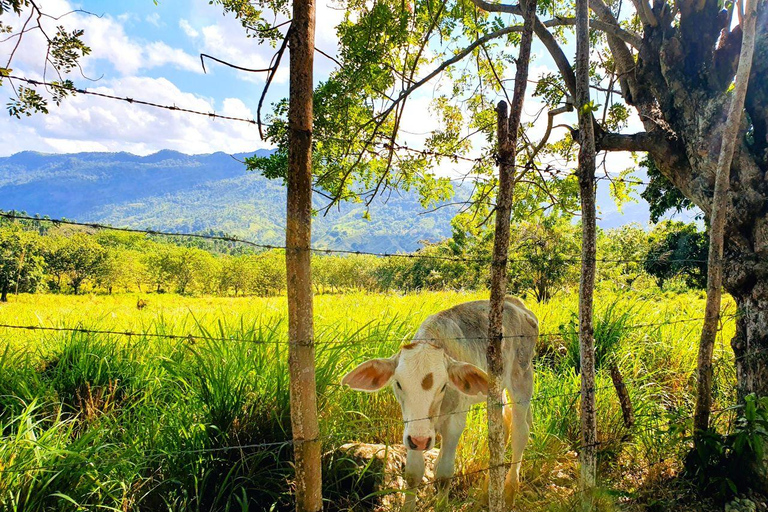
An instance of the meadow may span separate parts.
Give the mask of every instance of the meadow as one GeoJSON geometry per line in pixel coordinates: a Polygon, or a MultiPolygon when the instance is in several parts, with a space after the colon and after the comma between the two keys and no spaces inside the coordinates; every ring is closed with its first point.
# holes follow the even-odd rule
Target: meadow
{"type": "MultiPolygon", "coordinates": [[[[0,323],[134,332],[134,336],[0,328],[0,510],[290,510],[291,451],[288,395],[286,298],[282,297],[190,297],[168,294],[68,295],[20,295],[0,306],[0,323]]],[[[695,386],[694,373],[705,294],[696,291],[664,292],[654,287],[644,291],[596,290],[598,371],[597,382],[601,508],[628,510],[661,507],[669,497],[677,510],[703,508],[684,488],[670,484],[680,469],[689,441],[695,386]],[[631,400],[635,419],[631,428],[625,424],[609,368],[619,368],[631,400]]],[[[356,393],[339,385],[342,374],[367,358],[391,356],[428,315],[464,301],[486,298],[487,292],[441,292],[401,294],[364,292],[317,296],[315,306],[319,407],[324,456],[324,492],[330,510],[367,510],[376,500],[374,482],[381,477],[374,466],[358,466],[334,455],[336,447],[349,442],[401,444],[402,426],[399,408],[389,390],[374,394],[356,393]]],[[[532,436],[525,453],[518,506],[525,510],[571,510],[577,501],[578,393],[578,345],[575,330],[576,293],[560,293],[545,303],[526,301],[539,318],[542,334],[537,347],[532,436]]],[[[481,509],[483,470],[487,465],[484,407],[475,407],[459,448],[457,471],[468,476],[452,480],[451,507],[456,510],[481,509]]],[[[734,330],[733,320],[726,315],[715,351],[714,409],[717,427],[726,432],[734,418],[735,374],[729,342],[734,330]]],[[[431,508],[432,488],[425,487],[422,505],[431,508]]],[[[727,299],[723,311],[734,313],[733,302],[727,299]]]]}

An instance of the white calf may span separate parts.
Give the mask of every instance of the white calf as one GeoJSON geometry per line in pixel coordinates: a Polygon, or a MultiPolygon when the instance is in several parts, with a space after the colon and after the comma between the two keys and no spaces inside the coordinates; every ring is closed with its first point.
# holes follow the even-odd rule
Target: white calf
{"type": "MultiPolygon", "coordinates": [[[[407,449],[405,476],[410,488],[421,484],[424,474],[424,451],[434,447],[437,433],[442,439],[434,475],[439,481],[453,477],[456,448],[466,424],[466,415],[470,405],[485,401],[487,391],[486,360],[489,301],[475,301],[459,305],[431,316],[421,325],[412,342],[388,359],[374,359],[363,363],[345,376],[341,382],[357,390],[374,392],[390,384],[401,407],[405,426],[402,440],[407,449]]],[[[512,464],[506,479],[505,491],[508,501],[512,500],[519,484],[519,471],[522,455],[528,439],[531,421],[530,401],[533,388],[532,358],[538,334],[538,321],[519,299],[507,297],[504,308],[503,331],[505,336],[502,347],[504,363],[504,384],[512,400],[504,411],[506,439],[512,430],[512,464]]],[[[415,492],[406,496],[405,510],[415,509],[415,492]]]]}

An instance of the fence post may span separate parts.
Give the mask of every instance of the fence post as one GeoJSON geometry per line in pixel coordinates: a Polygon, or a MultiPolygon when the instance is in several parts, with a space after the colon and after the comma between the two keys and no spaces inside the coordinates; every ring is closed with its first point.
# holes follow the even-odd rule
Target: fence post
{"type": "Polygon", "coordinates": [[[695,442],[699,444],[700,434],[708,429],[711,407],[712,359],[721,304],[722,268],[724,237],[724,227],[727,210],[726,200],[729,188],[730,169],[739,131],[750,74],[754,49],[757,14],[757,0],[740,0],[745,4],[745,9],[742,44],[735,82],[735,88],[722,136],[721,148],[718,160],[712,203],[708,260],[707,293],[704,321],[701,334],[697,365],[698,386],[694,420],[695,442]]]}
{"type": "Polygon", "coordinates": [[[488,347],[487,352],[488,378],[487,412],[489,459],[489,512],[500,512],[504,511],[504,459],[505,449],[503,431],[503,358],[501,353],[503,336],[503,308],[506,289],[506,266],[508,255],[510,224],[514,179],[513,174],[514,150],[510,148],[508,114],[507,103],[502,100],[497,104],[497,123],[499,170],[499,187],[497,198],[493,255],[491,270],[491,278],[488,347]]]}
{"type": "Polygon", "coordinates": [[[313,302],[310,265],[311,251],[312,157],[313,95],[313,66],[315,23],[315,0],[294,0],[292,22],[287,35],[290,49],[290,81],[288,121],[289,141],[287,196],[286,249],[287,289],[289,325],[289,357],[291,422],[294,445],[296,509],[300,512],[318,512],[322,510],[321,482],[321,446],[317,413],[315,370],[315,352],[313,328],[313,302]]]}
{"type": "Polygon", "coordinates": [[[593,120],[589,89],[589,0],[576,0],[576,53],[575,66],[579,132],[578,178],[580,189],[582,217],[582,254],[579,299],[579,330],[581,386],[581,423],[580,482],[582,489],[594,488],[596,481],[596,446],[595,361],[593,322],[593,301],[595,277],[596,255],[595,167],[595,145],[593,120]]]}
{"type": "Polygon", "coordinates": [[[507,284],[507,265],[509,246],[511,213],[515,180],[516,146],[527,82],[536,5],[536,0],[527,0],[523,5],[524,26],[516,68],[515,82],[510,115],[505,101],[500,101],[497,107],[497,122],[499,173],[499,185],[496,203],[494,244],[491,271],[490,302],[487,359],[489,384],[488,388],[487,405],[489,459],[489,512],[502,512],[505,508],[504,477],[505,473],[504,456],[506,449],[503,431],[503,358],[502,354],[503,336],[503,313],[507,284]]]}

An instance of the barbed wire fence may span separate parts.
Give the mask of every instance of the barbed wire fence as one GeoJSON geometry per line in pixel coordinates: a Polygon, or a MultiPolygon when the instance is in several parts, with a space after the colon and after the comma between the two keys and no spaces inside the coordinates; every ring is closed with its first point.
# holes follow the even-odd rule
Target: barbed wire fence
{"type": "MultiPolygon", "coordinates": [[[[206,333],[168,333],[102,329],[92,329],[85,326],[67,326],[2,323],[0,328],[7,330],[38,332],[65,332],[96,336],[108,335],[141,339],[165,339],[183,341],[196,341],[236,342],[275,345],[276,340],[265,341],[249,338],[211,336],[206,333]]],[[[155,236],[182,237],[242,244],[261,250],[290,250],[286,246],[260,243],[235,236],[195,233],[184,233],[162,230],[110,226],[102,223],[83,222],[59,218],[40,217],[0,211],[0,217],[10,220],[50,223],[56,225],[68,225],[101,230],[111,230],[155,236]]],[[[339,440],[337,435],[305,440],[290,440],[178,451],[155,454],[152,459],[188,454],[213,454],[232,451],[251,452],[255,450],[275,450],[293,446],[299,443],[334,442],[339,440]]],[[[72,92],[149,107],[158,108],[211,118],[257,125],[257,120],[243,117],[230,116],[209,112],[76,88],[69,88],[72,92]]],[[[311,247],[314,254],[365,255],[387,258],[425,259],[488,264],[491,258],[447,256],[413,253],[392,253],[311,247]]],[[[464,155],[414,148],[391,141],[373,142],[385,149],[392,149],[428,158],[442,158],[476,164],[492,161],[492,157],[471,158],[464,155]]],[[[355,339],[316,341],[317,345],[342,345],[379,344],[393,342],[438,341],[433,339],[412,339],[359,337],[355,339]]],[[[35,466],[0,466],[0,475],[4,473],[43,471],[58,471],[70,464],[60,460],[56,464],[35,466]]],[[[704,318],[688,318],[659,322],[652,322],[630,325],[629,329],[646,329],[686,323],[702,322],[704,318]]],[[[579,397],[580,391],[555,394],[540,393],[533,396],[530,402],[566,397],[579,397]]],[[[72,461],[72,467],[85,466],[95,469],[114,461],[108,459],[72,461]]],[[[466,478],[490,471],[492,467],[483,468],[455,474],[450,480],[466,478]]],[[[541,333],[538,337],[545,338],[579,334],[571,329],[541,333]]],[[[645,185],[649,184],[641,180],[619,178],[606,175],[598,178],[630,184],[645,185]]],[[[55,87],[59,85],[17,76],[9,76],[9,78],[35,85],[55,87]]],[[[641,263],[647,260],[632,259],[598,258],[599,263],[641,263]]],[[[381,426],[372,424],[370,428],[346,433],[351,437],[363,436],[377,431],[381,426]]],[[[548,166],[544,171],[553,177],[567,177],[570,172],[548,166]]],[[[691,259],[659,258],[667,262],[703,263],[707,260],[691,259]]],[[[544,455],[528,454],[523,460],[547,459],[544,455]]],[[[642,383],[644,378],[624,379],[629,384],[642,383]]],[[[479,405],[467,410],[454,411],[449,414],[462,414],[478,409],[479,405]]],[[[692,420],[692,414],[673,421],[683,423],[692,420]]],[[[665,462],[666,458],[646,465],[643,470],[665,462]]],[[[418,488],[432,486],[437,481],[424,481],[418,488]]],[[[580,256],[565,258],[570,262],[580,262],[580,256]]],[[[721,321],[735,319],[735,315],[723,315],[721,321]]],[[[402,492],[407,490],[399,488],[386,490],[388,492],[402,492]]],[[[503,467],[509,467],[521,461],[506,462],[503,467]]],[[[277,340],[277,344],[289,344],[286,340],[277,340]]],[[[598,389],[611,389],[613,385],[605,385],[598,389]]],[[[508,261],[526,261],[511,257],[508,261]]],[[[380,421],[398,421],[391,418],[385,418],[380,421]]],[[[504,338],[514,338],[518,335],[505,335],[504,338]]],[[[596,445],[604,445],[609,441],[602,441],[596,445]]],[[[731,408],[711,411],[723,412],[731,408]]],[[[434,420],[436,416],[425,418],[434,420]]]]}

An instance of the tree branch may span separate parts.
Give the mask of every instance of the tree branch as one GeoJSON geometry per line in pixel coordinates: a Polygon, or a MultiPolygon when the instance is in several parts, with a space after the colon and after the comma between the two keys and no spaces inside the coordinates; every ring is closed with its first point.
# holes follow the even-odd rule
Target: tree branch
{"type": "Polygon", "coordinates": [[[242,71],[256,73],[273,71],[271,67],[262,69],[255,69],[242,67],[228,62],[218,58],[201,52],[200,57],[201,63],[204,73],[207,73],[204,60],[206,58],[217,62],[225,65],[232,68],[242,71]]]}
{"type": "MultiPolygon", "coordinates": [[[[590,20],[590,26],[595,29],[617,37],[637,48],[642,44],[642,40],[641,36],[631,31],[623,29],[616,23],[612,23],[602,18],[598,20],[590,20]]],[[[522,16],[522,11],[519,5],[501,4],[491,3],[484,0],[472,0],[473,4],[479,8],[488,12],[496,12],[507,13],[522,16]]],[[[557,17],[542,23],[545,27],[564,26],[568,26],[575,25],[575,18],[571,17],[557,17]]]]}
{"type": "Polygon", "coordinates": [[[644,25],[648,25],[652,27],[657,27],[658,23],[655,16],[652,11],[650,6],[647,0],[631,0],[634,6],[637,13],[644,25]]]}
{"type": "MultiPolygon", "coordinates": [[[[636,48],[640,47],[642,43],[642,38],[635,32],[623,29],[617,24],[605,19],[601,16],[602,19],[590,19],[590,28],[600,31],[617,38],[631,45],[636,48]]],[[[572,17],[562,17],[557,16],[542,23],[546,27],[567,26],[575,25],[576,19],[572,17]]],[[[600,15],[595,8],[597,5],[591,5],[596,14],[600,15]]]]}
{"type": "MultiPolygon", "coordinates": [[[[641,151],[646,152],[651,150],[662,142],[661,138],[653,133],[645,132],[640,132],[632,134],[606,133],[601,134],[596,143],[598,151],[641,151]]],[[[578,131],[574,130],[572,135],[575,140],[578,136],[578,131]]]]}

